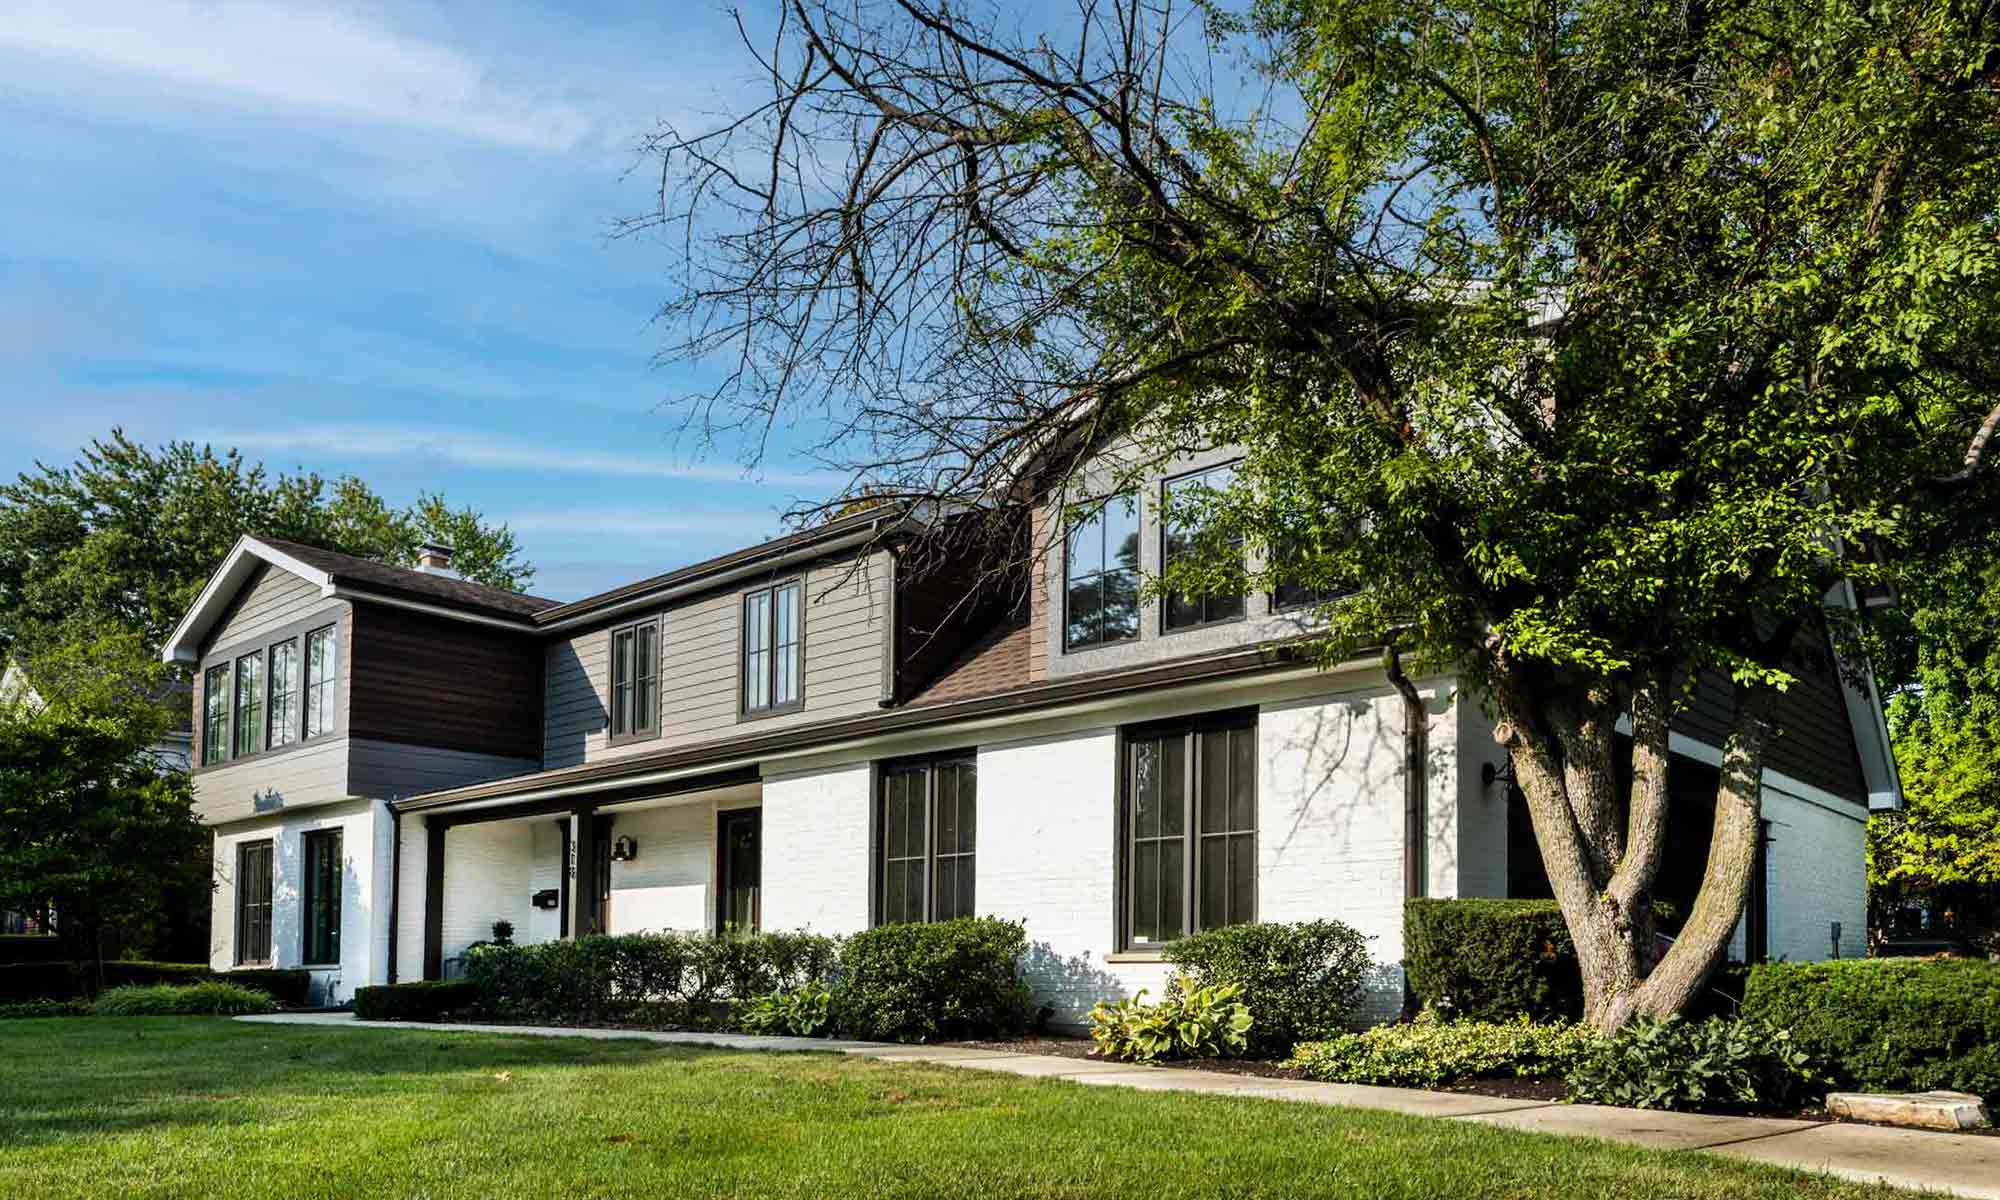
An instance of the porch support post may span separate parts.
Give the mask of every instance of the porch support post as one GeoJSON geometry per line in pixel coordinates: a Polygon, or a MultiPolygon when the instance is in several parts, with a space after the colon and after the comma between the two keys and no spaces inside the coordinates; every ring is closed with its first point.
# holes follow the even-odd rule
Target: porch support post
{"type": "Polygon", "coordinates": [[[596,843],[596,807],[590,804],[580,804],[573,811],[574,827],[571,839],[569,868],[571,884],[569,891],[571,910],[569,926],[573,936],[581,937],[602,931],[598,928],[600,882],[596,877],[598,850],[596,843]]]}
{"type": "Polygon", "coordinates": [[[448,823],[436,816],[426,818],[426,857],[423,979],[436,980],[442,978],[442,938],[446,833],[449,827],[448,823]]]}

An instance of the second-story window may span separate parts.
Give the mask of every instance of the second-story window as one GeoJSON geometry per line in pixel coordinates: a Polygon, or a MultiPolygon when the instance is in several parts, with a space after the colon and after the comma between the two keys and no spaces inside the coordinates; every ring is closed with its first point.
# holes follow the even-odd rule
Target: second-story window
{"type": "Polygon", "coordinates": [[[330,625],[306,633],[304,641],[304,705],[303,736],[308,739],[333,732],[335,723],[336,629],[330,625]]]}
{"type": "Polygon", "coordinates": [[[274,749],[299,740],[299,707],[300,687],[298,642],[290,640],[274,644],[270,649],[268,722],[267,745],[274,749]]]}
{"type": "Polygon", "coordinates": [[[1072,523],[1065,540],[1064,648],[1074,649],[1130,640],[1138,636],[1140,623],[1139,513],[1136,497],[1129,493],[1109,497],[1088,507],[1086,515],[1072,523]]]}
{"type": "MultiPolygon", "coordinates": [[[[1271,599],[1273,610],[1281,610],[1327,604],[1354,591],[1351,587],[1318,585],[1300,580],[1294,577],[1287,577],[1273,589],[1271,599]]],[[[1279,543],[1275,552],[1282,564],[1295,564],[1305,557],[1305,552],[1297,542],[1287,540],[1279,543]]]]}
{"type": "Polygon", "coordinates": [[[657,733],[659,728],[658,689],[659,653],[657,620],[649,620],[612,631],[611,654],[612,690],[611,736],[615,739],[640,738],[657,733]]]}
{"type": "Polygon", "coordinates": [[[261,651],[238,657],[235,666],[235,691],[234,754],[239,757],[257,752],[262,749],[264,700],[263,693],[263,674],[264,656],[261,651]]]}
{"type": "MultiPolygon", "coordinates": [[[[1161,523],[1162,575],[1179,563],[1198,561],[1201,555],[1217,553],[1231,546],[1240,554],[1241,542],[1233,539],[1225,545],[1209,545],[1200,518],[1189,510],[1202,504],[1202,494],[1226,492],[1234,480],[1234,466],[1220,466],[1168,480],[1163,486],[1164,505],[1161,523]]],[[[1209,592],[1198,595],[1172,591],[1165,596],[1162,615],[1163,629],[1170,631],[1241,618],[1246,613],[1243,594],[1221,594],[1209,592]]]]}
{"type": "Polygon", "coordinates": [[[230,741],[230,702],[229,685],[231,669],[227,663],[209,668],[205,673],[203,688],[203,719],[201,760],[204,766],[224,762],[229,757],[230,741]]]}
{"type": "Polygon", "coordinates": [[[774,712],[797,707],[802,701],[802,589],[799,581],[795,580],[744,595],[743,602],[743,652],[742,709],[747,714],[774,712]]]}

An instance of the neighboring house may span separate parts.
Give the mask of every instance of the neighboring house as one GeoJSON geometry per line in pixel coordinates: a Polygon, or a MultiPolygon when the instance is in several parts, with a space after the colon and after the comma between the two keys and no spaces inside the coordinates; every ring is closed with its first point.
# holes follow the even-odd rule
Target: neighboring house
{"type": "MultiPolygon", "coordinates": [[[[883,922],[986,913],[1026,921],[1031,984],[1064,1023],[1081,1022],[1093,1001],[1164,983],[1161,947],[1187,931],[1235,921],[1340,918],[1374,939],[1370,1010],[1386,1017],[1400,1007],[1401,902],[1411,890],[1442,897],[1546,894],[1537,853],[1481,706],[1449,677],[1420,678],[1423,732],[1413,773],[1404,701],[1373,658],[1325,671],[1284,650],[1322,597],[1291,595],[1141,604],[1139,582],[1175,545],[1158,519],[1174,474],[1065,531],[1055,501],[1039,504],[1024,603],[972,588],[973,566],[906,552],[917,518],[878,508],[564,605],[459,582],[436,547],[417,571],[393,568],[308,547],[246,537],[232,550],[163,652],[197,669],[195,794],[217,841],[213,965],[310,966],[336,1000],[364,983],[439,977],[499,919],[530,943],[588,932],[739,927],[849,933],[883,922]]],[[[1843,687],[1823,638],[1800,643],[1803,684],[1788,694],[1766,777],[1764,878],[1738,950],[1806,960],[1864,947],[1863,823],[1870,805],[1895,803],[1895,776],[1873,697],[1843,687]]],[[[1690,895],[1707,839],[1707,796],[1728,685],[1711,683],[1678,726],[1680,870],[1663,887],[1690,895]]]]}

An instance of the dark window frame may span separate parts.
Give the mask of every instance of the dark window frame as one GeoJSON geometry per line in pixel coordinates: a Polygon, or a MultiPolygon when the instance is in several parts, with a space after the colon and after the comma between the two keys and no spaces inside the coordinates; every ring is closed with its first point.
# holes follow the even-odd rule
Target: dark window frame
{"type": "Polygon", "coordinates": [[[609,631],[607,676],[609,680],[607,700],[607,728],[609,745],[619,745],[656,738],[661,731],[662,620],[655,616],[615,626],[609,631]],[[631,712],[631,702],[639,697],[642,684],[651,685],[649,720],[642,725],[628,718],[621,729],[620,714],[620,689],[628,691],[627,712],[631,712]],[[632,641],[632,679],[621,679],[620,640],[629,635],[632,641]],[[645,639],[642,635],[650,635],[652,653],[646,659],[651,674],[641,672],[642,658],[639,648],[645,639]]]}
{"type": "Polygon", "coordinates": [[[224,764],[230,761],[233,744],[233,726],[234,700],[233,695],[234,659],[209,664],[203,671],[203,717],[200,765],[205,767],[224,764]],[[218,697],[220,701],[220,711],[215,711],[218,697]],[[221,687],[215,686],[219,675],[221,687]]]}
{"type": "Polygon", "coordinates": [[[976,750],[968,750],[886,761],[877,766],[871,827],[871,926],[899,923],[926,923],[976,914],[978,890],[978,771],[976,750]],[[921,855],[889,854],[889,780],[900,775],[922,777],[924,824],[921,855]],[[920,915],[891,918],[888,908],[888,877],[891,865],[921,861],[922,878],[920,915]],[[939,820],[941,768],[956,772],[952,800],[954,806],[954,849],[941,852],[939,839],[946,826],[939,820]],[[969,894],[962,899],[955,894],[949,906],[940,901],[940,859],[951,859],[954,881],[962,870],[970,875],[969,894]],[[964,783],[969,776],[972,786],[969,849],[957,848],[967,843],[964,783]]]}
{"type": "Polygon", "coordinates": [[[739,721],[758,719],[801,711],[805,705],[804,669],[805,665],[806,623],[805,577],[801,575],[783,579],[740,593],[737,602],[739,623],[738,668],[736,682],[739,721]],[[795,591],[796,598],[796,634],[792,643],[795,665],[796,695],[788,701],[777,702],[780,653],[778,634],[779,594],[787,590],[795,591]],[[752,651],[751,643],[751,604],[759,597],[767,598],[764,619],[765,648],[760,652],[766,655],[763,671],[767,703],[753,706],[750,691],[752,651]]]}
{"type": "Polygon", "coordinates": [[[232,753],[233,759],[243,759],[262,753],[267,749],[264,726],[267,700],[263,675],[266,663],[266,651],[261,647],[235,657],[232,679],[232,753]],[[258,676],[246,690],[244,672],[245,664],[251,664],[258,676]],[[246,735],[252,740],[246,747],[246,735]]]}
{"type": "MultiPolygon", "coordinates": [[[[1115,917],[1116,941],[1120,954],[1157,954],[1180,937],[1214,927],[1202,919],[1203,838],[1249,838],[1248,916],[1221,924],[1255,923],[1261,910],[1260,850],[1262,794],[1257,782],[1259,714],[1256,709],[1239,709],[1126,727],[1119,733],[1115,819],[1117,854],[1115,917]],[[1134,744],[1178,737],[1182,739],[1183,805],[1180,834],[1180,934],[1174,939],[1139,941],[1134,938],[1136,898],[1134,744]],[[1213,831],[1203,829],[1204,812],[1210,800],[1202,786],[1202,734],[1217,732],[1246,733],[1250,736],[1250,825],[1246,828],[1227,827],[1213,831]]],[[[1221,802],[1228,803],[1227,788],[1221,802]]]]}
{"type": "Polygon", "coordinates": [[[301,966],[337,966],[341,960],[342,905],[344,901],[344,849],[342,829],[336,827],[304,831],[301,836],[301,966]],[[321,926],[322,910],[329,907],[327,856],[331,857],[330,882],[330,922],[321,926]]]}
{"type": "Polygon", "coordinates": [[[294,635],[271,642],[266,649],[265,677],[264,750],[279,750],[303,740],[304,719],[304,670],[302,639],[294,635]],[[288,691],[281,693],[279,689],[278,661],[280,650],[290,649],[295,683],[288,691]],[[286,699],[284,718],[281,725],[279,699],[282,694],[286,699]],[[277,738],[281,732],[284,740],[277,738]]]}
{"type": "MultiPolygon", "coordinates": [[[[1106,579],[1115,574],[1127,574],[1128,568],[1110,568],[1111,546],[1107,532],[1100,548],[1100,567],[1093,573],[1097,587],[1100,637],[1091,641],[1072,640],[1071,594],[1076,582],[1072,579],[1074,521],[1065,520],[1062,532],[1061,605],[1060,643],[1064,654],[1085,652],[1140,641],[1144,625],[1144,604],[1136,598],[1143,579],[1143,564],[1135,562],[1129,571],[1134,581],[1134,616],[1131,632],[1114,638],[1103,636],[1104,586],[1106,579]]],[[[1091,510],[1094,515],[1101,513],[1113,502],[1124,500],[1131,505],[1136,550],[1144,541],[1144,506],[1140,489],[1132,488],[1081,501],[1076,507],[1091,510]]]]}
{"type": "Polygon", "coordinates": [[[234,963],[239,966],[267,965],[273,962],[273,927],[276,859],[274,840],[265,838],[238,842],[236,851],[234,963]],[[253,894],[246,884],[252,875],[250,858],[260,853],[263,859],[263,870],[256,874],[262,885],[260,899],[250,899],[253,894]],[[245,952],[252,942],[253,930],[261,933],[261,957],[245,952]]]}
{"type": "Polygon", "coordinates": [[[200,663],[206,705],[208,675],[218,669],[226,671],[228,683],[228,736],[212,756],[204,727],[200,761],[190,768],[197,773],[268,756],[288,753],[343,734],[339,702],[340,693],[339,660],[344,651],[340,614],[323,611],[257,637],[213,647],[200,663]],[[296,734],[284,744],[274,744],[270,736],[273,649],[288,642],[297,643],[298,673],[297,706],[286,728],[296,734]],[[237,699],[235,692],[237,662],[250,657],[260,658],[260,699],[256,750],[236,752],[237,699]],[[331,669],[323,683],[327,700],[326,727],[309,733],[306,713],[314,697],[315,679],[309,667],[311,639],[318,634],[326,635],[331,669]]]}
{"type": "Polygon", "coordinates": [[[338,729],[338,695],[340,646],[337,621],[320,623],[302,631],[298,636],[300,647],[300,743],[306,743],[335,734],[338,729]],[[311,651],[314,638],[321,634],[326,634],[329,647],[328,659],[332,666],[329,678],[317,679],[311,673],[311,651]],[[314,690],[324,687],[327,697],[327,720],[323,728],[314,733],[308,726],[307,714],[315,709],[314,690]]]}
{"type": "MultiPolygon", "coordinates": [[[[1249,595],[1247,591],[1231,596],[1205,594],[1188,602],[1199,604],[1203,616],[1196,620],[1175,624],[1173,616],[1177,593],[1163,589],[1159,601],[1159,629],[1163,636],[1245,621],[1249,615],[1249,595]],[[1233,600],[1237,611],[1217,616],[1209,615],[1211,605],[1233,600]]],[[[1240,464],[1240,458],[1185,471],[1162,479],[1159,486],[1159,508],[1157,536],[1160,577],[1164,580],[1174,560],[1168,541],[1173,535],[1171,494],[1174,486],[1227,470],[1233,478],[1240,464]]],[[[1189,538],[1198,537],[1200,531],[1190,531],[1189,538]]],[[[1238,547],[1239,560],[1244,548],[1239,540],[1238,547]]]]}
{"type": "MultiPolygon", "coordinates": [[[[1271,611],[1277,613],[1324,606],[1356,593],[1359,589],[1353,586],[1333,586],[1317,587],[1287,581],[1270,589],[1268,599],[1271,611]]],[[[1270,551],[1281,563],[1295,553],[1288,545],[1277,545],[1270,551]]]]}

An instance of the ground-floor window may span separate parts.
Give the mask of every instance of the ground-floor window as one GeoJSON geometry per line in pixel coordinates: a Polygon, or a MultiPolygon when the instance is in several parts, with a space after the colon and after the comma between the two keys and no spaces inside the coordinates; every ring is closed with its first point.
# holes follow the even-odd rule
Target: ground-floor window
{"type": "Polygon", "coordinates": [[[342,895],[342,833],[337,829],[309,831],[302,836],[304,932],[302,962],[309,965],[338,963],[340,959],[340,934],[342,895]]]}
{"type": "Polygon", "coordinates": [[[269,962],[271,958],[272,899],[273,887],[273,844],[269,839],[239,844],[237,854],[236,905],[236,961],[240,964],[269,962]]]}
{"type": "Polygon", "coordinates": [[[1120,815],[1124,944],[1139,949],[1161,946],[1193,931],[1256,920],[1256,714],[1236,713],[1171,724],[1136,728],[1126,732],[1120,815]]]}
{"type": "Polygon", "coordinates": [[[877,924],[939,920],[975,915],[976,763],[970,755],[947,758],[889,764],[883,768],[876,838],[877,924]]]}

